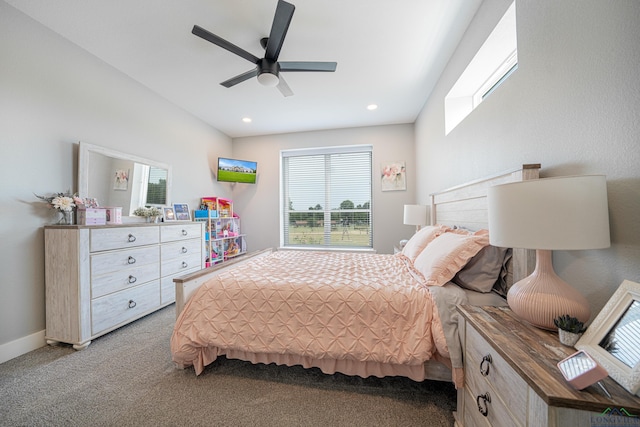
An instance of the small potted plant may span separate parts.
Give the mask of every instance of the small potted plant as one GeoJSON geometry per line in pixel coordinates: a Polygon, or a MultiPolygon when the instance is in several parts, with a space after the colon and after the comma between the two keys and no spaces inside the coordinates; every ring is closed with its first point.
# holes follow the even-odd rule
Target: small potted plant
{"type": "Polygon", "coordinates": [[[554,319],[554,324],[558,329],[560,342],[565,345],[572,347],[575,345],[585,330],[584,323],[580,321],[575,317],[565,314],[554,319]]]}

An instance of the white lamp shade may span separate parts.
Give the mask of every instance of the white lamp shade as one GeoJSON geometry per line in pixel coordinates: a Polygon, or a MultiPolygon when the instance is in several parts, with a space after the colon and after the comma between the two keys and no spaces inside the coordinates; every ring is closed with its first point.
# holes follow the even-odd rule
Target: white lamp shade
{"type": "Polygon", "coordinates": [[[406,225],[410,225],[423,226],[427,224],[427,205],[404,205],[404,219],[403,223],[406,225]]]}
{"type": "Polygon", "coordinates": [[[494,246],[549,250],[593,249],[609,247],[610,242],[606,179],[605,175],[592,175],[549,178],[525,181],[495,186],[488,189],[488,221],[490,233],[490,243],[494,246]]]}

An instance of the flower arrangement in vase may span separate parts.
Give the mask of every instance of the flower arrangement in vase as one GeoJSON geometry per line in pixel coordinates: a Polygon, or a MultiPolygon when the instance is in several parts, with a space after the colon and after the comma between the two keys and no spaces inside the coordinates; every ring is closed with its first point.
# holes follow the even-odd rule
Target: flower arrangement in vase
{"type": "Polygon", "coordinates": [[[54,209],[62,215],[57,224],[70,225],[74,224],[74,211],[77,205],[82,205],[83,201],[75,194],[68,192],[64,193],[60,192],[59,193],[55,193],[49,196],[42,196],[35,194],[36,197],[46,202],[50,208],[54,209]]]}

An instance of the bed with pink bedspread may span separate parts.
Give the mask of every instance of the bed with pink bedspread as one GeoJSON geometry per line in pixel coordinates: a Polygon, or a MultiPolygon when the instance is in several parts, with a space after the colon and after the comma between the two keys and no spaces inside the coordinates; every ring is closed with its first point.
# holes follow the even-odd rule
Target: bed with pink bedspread
{"type": "Polygon", "coordinates": [[[348,371],[361,376],[405,375],[415,380],[425,379],[423,363],[435,357],[447,364],[450,357],[446,340],[432,293],[415,279],[400,257],[388,255],[330,252],[276,251],[269,255],[239,266],[206,282],[188,302],[177,321],[171,343],[173,361],[182,366],[193,365],[197,374],[220,355],[259,362],[276,360],[288,365],[318,366],[327,373],[348,371]]]}

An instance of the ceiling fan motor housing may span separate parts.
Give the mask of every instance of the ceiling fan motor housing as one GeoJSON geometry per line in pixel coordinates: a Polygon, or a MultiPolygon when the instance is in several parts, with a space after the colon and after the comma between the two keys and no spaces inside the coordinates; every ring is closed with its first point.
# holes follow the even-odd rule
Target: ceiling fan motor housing
{"type": "Polygon", "coordinates": [[[279,75],[280,67],[278,63],[267,59],[263,57],[258,64],[258,74],[257,78],[260,84],[264,86],[271,86],[269,87],[277,86],[279,82],[279,75]]]}

